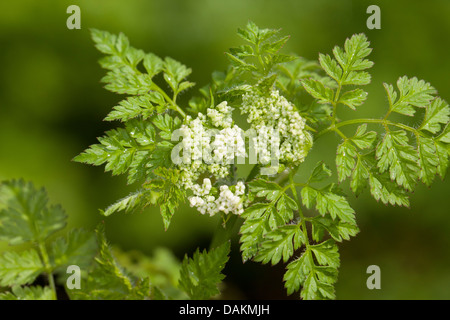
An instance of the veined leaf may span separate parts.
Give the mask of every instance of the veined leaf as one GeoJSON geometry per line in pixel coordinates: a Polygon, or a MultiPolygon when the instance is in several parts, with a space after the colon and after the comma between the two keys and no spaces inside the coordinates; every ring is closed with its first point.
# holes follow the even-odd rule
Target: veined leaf
{"type": "Polygon", "coordinates": [[[322,82],[311,78],[310,79],[306,79],[302,80],[302,84],[306,91],[312,96],[317,99],[318,99],[319,103],[332,103],[334,99],[334,92],[333,90],[329,88],[324,86],[322,82]]]}
{"type": "Polygon", "coordinates": [[[439,98],[437,98],[432,101],[432,103],[426,106],[426,111],[424,119],[419,129],[420,130],[426,130],[434,134],[441,130],[441,125],[444,125],[448,123],[450,119],[450,108],[448,104],[443,100],[439,98]]]}
{"type": "Polygon", "coordinates": [[[368,72],[362,71],[353,71],[349,72],[345,79],[345,80],[342,81],[342,85],[367,85],[369,84],[371,80],[371,76],[368,72]]]}
{"type": "Polygon", "coordinates": [[[249,71],[255,71],[258,69],[253,64],[249,63],[247,63],[243,60],[239,58],[232,54],[226,52],[225,54],[226,54],[229,60],[233,66],[239,69],[249,71]]]}
{"type": "Polygon", "coordinates": [[[418,158],[416,152],[413,147],[409,145],[408,138],[404,130],[399,130],[397,131],[388,131],[377,147],[376,154],[378,161],[377,165],[381,172],[389,171],[391,179],[396,181],[398,185],[403,187],[408,190],[412,190],[418,179],[420,169],[417,164],[418,158]]]}
{"type": "Polygon", "coordinates": [[[164,98],[160,94],[155,92],[150,93],[139,96],[132,96],[120,102],[118,106],[115,106],[111,112],[107,116],[104,120],[110,121],[117,120],[124,121],[124,122],[134,118],[141,117],[145,120],[151,117],[157,108],[161,111],[161,108],[165,109],[166,107],[164,98]]]}
{"type": "Polygon", "coordinates": [[[328,212],[334,220],[337,216],[342,222],[354,223],[355,219],[355,213],[347,201],[344,197],[331,192],[318,191],[316,198],[316,209],[323,215],[328,212]]]}
{"type": "Polygon", "coordinates": [[[340,82],[343,73],[342,69],[336,61],[327,54],[328,55],[320,54],[319,55],[319,61],[321,66],[328,75],[332,78],[338,83],[340,82]]]}
{"type": "Polygon", "coordinates": [[[328,166],[322,161],[321,161],[316,164],[316,165],[311,175],[308,180],[308,184],[309,184],[322,181],[332,175],[332,173],[328,166]]]}
{"type": "Polygon", "coordinates": [[[436,91],[430,84],[422,80],[419,80],[415,77],[409,79],[405,76],[402,77],[397,80],[397,86],[399,90],[399,94],[396,93],[392,85],[384,84],[389,100],[389,110],[402,114],[410,116],[414,116],[415,112],[414,107],[424,107],[430,103],[436,91]]]}
{"type": "Polygon", "coordinates": [[[165,115],[160,114],[154,117],[152,121],[155,126],[160,130],[161,130],[160,134],[161,138],[165,139],[166,140],[171,140],[171,136],[173,131],[181,126],[181,120],[177,117],[173,117],[167,114],[163,114],[165,115]]]}
{"type": "Polygon", "coordinates": [[[239,233],[241,234],[240,239],[240,246],[241,254],[243,262],[247,261],[254,257],[258,252],[259,248],[259,244],[263,241],[263,236],[270,231],[267,220],[263,218],[251,218],[249,219],[245,219],[242,225],[241,225],[239,233]]]}
{"type": "Polygon", "coordinates": [[[151,191],[152,203],[156,204],[160,206],[160,212],[163,219],[165,230],[167,230],[170,224],[173,215],[180,202],[183,201],[186,195],[186,190],[179,187],[179,170],[166,168],[159,166],[154,171],[156,178],[150,180],[145,183],[144,188],[151,191]]]}
{"type": "Polygon", "coordinates": [[[329,266],[335,269],[339,267],[340,263],[339,258],[338,248],[333,240],[330,239],[319,244],[315,245],[311,245],[310,247],[316,258],[319,264],[325,266],[329,266]]]}
{"type": "Polygon", "coordinates": [[[402,206],[409,207],[410,203],[406,192],[403,188],[399,188],[396,183],[391,181],[387,172],[385,174],[381,174],[377,171],[375,172],[370,172],[369,180],[370,186],[370,190],[372,195],[377,201],[381,200],[385,204],[397,205],[402,206]]]}
{"type": "Polygon", "coordinates": [[[265,234],[271,230],[274,230],[288,222],[293,218],[293,210],[298,209],[297,205],[293,199],[292,199],[284,193],[280,195],[278,202],[276,198],[274,202],[268,203],[258,203],[246,209],[242,216],[246,218],[240,229],[241,238],[240,236],[242,256],[244,262],[250,259],[256,255],[259,249],[259,245],[262,241],[265,234]]]}
{"type": "Polygon", "coordinates": [[[367,128],[367,124],[363,124],[358,127],[356,132],[355,134],[351,139],[351,140],[358,148],[363,149],[367,149],[372,147],[376,139],[377,133],[373,131],[366,132],[367,128]]]}
{"type": "Polygon", "coordinates": [[[335,57],[344,70],[362,70],[370,68],[373,66],[373,62],[366,59],[365,58],[370,54],[372,50],[369,46],[370,44],[367,38],[364,34],[355,34],[350,39],[346,39],[344,46],[344,50],[336,46],[333,50],[335,57]]]}
{"type": "Polygon", "coordinates": [[[22,180],[14,180],[4,182],[0,186],[0,240],[5,240],[12,244],[18,244],[29,241],[41,242],[57,231],[65,227],[66,223],[66,216],[63,210],[60,206],[47,206],[48,199],[45,189],[36,190],[32,183],[27,183],[22,180]]]}
{"type": "Polygon", "coordinates": [[[123,211],[127,213],[142,207],[146,205],[146,201],[150,196],[150,192],[146,190],[141,189],[119,200],[115,203],[111,205],[105,210],[100,212],[105,216],[108,216],[116,212],[123,211]]]}
{"type": "Polygon", "coordinates": [[[97,243],[95,234],[79,229],[74,229],[69,232],[67,236],[59,238],[52,242],[50,248],[50,257],[53,268],[58,269],[64,272],[66,267],[70,265],[76,265],[83,269],[88,267],[92,263],[93,259],[97,252],[97,243]]]}
{"type": "Polygon", "coordinates": [[[142,74],[138,73],[130,67],[125,67],[127,68],[114,69],[114,71],[109,71],[101,80],[102,83],[105,83],[105,89],[118,94],[139,95],[144,94],[147,92],[151,91],[153,87],[153,83],[150,77],[146,74],[142,74]]]}
{"type": "Polygon", "coordinates": [[[32,283],[40,273],[44,272],[44,267],[36,250],[32,249],[19,253],[12,251],[6,251],[0,258],[0,286],[14,286],[28,284],[32,283]]]}
{"type": "MultiPolygon", "coordinates": [[[[373,66],[373,62],[365,58],[370,54],[372,50],[369,46],[370,44],[367,38],[364,34],[357,34],[346,40],[343,49],[337,46],[333,49],[333,53],[336,60],[339,64],[343,71],[341,76],[337,82],[341,85],[365,85],[370,83],[371,77],[369,73],[362,71],[373,66]]],[[[363,100],[363,94],[356,94],[348,94],[347,100],[353,100],[354,102],[350,103],[351,107],[363,100]]],[[[329,62],[328,65],[335,64],[334,62],[329,62]]],[[[328,68],[324,68],[326,72],[328,68]]]]}
{"type": "Polygon", "coordinates": [[[338,102],[348,106],[349,107],[354,110],[356,110],[356,107],[362,105],[365,100],[366,100],[367,96],[367,92],[366,92],[361,89],[353,89],[355,90],[348,91],[342,94],[338,102]]]}
{"type": "Polygon", "coordinates": [[[316,273],[311,273],[306,280],[303,288],[301,293],[301,297],[305,300],[316,300],[333,299],[335,298],[334,287],[331,285],[318,280],[316,277],[316,273]]]}
{"type": "Polygon", "coordinates": [[[301,297],[306,300],[319,299],[335,299],[335,292],[333,284],[337,281],[337,269],[339,266],[339,255],[337,251],[337,247],[332,239],[319,244],[311,246],[303,253],[301,257],[288,264],[286,272],[284,276],[285,286],[289,295],[295,291],[299,291],[302,286],[301,297]],[[315,265],[313,254],[316,258],[320,265],[315,265]]]}
{"type": "Polygon", "coordinates": [[[226,242],[218,247],[209,251],[204,250],[202,253],[197,249],[192,258],[185,257],[182,264],[180,275],[179,285],[188,295],[191,299],[198,300],[208,299],[220,292],[217,286],[225,277],[222,273],[224,267],[229,258],[228,255],[230,251],[230,242],[226,242]]]}
{"type": "Polygon", "coordinates": [[[440,160],[437,154],[436,146],[433,139],[424,137],[419,135],[417,138],[418,157],[418,161],[420,169],[420,178],[427,186],[431,185],[434,179],[437,172],[438,166],[440,164],[440,160]]]}
{"type": "Polygon", "coordinates": [[[249,75],[255,80],[259,80],[258,75],[266,76],[270,74],[274,66],[297,59],[295,56],[280,54],[277,52],[282,48],[289,38],[289,36],[282,37],[278,35],[280,30],[260,28],[250,21],[244,29],[240,28],[238,30],[238,35],[250,44],[230,49],[230,53],[226,52],[226,54],[232,64],[240,73],[249,75]],[[256,58],[251,60],[247,58],[256,58]],[[256,59],[259,63],[255,63],[256,59]]]}
{"type": "Polygon", "coordinates": [[[262,179],[256,179],[249,183],[249,190],[257,197],[270,201],[266,202],[257,203],[247,208],[242,215],[245,220],[240,229],[241,239],[240,237],[242,255],[243,261],[247,261],[256,255],[259,249],[259,243],[263,240],[263,236],[271,230],[275,230],[279,227],[289,222],[294,216],[294,210],[298,209],[297,203],[289,196],[285,192],[278,184],[262,179]]]}
{"type": "Polygon", "coordinates": [[[147,72],[150,76],[154,76],[162,71],[164,67],[164,63],[162,59],[152,53],[147,53],[149,54],[145,54],[145,56],[143,60],[143,64],[147,72]]]}
{"type": "Polygon", "coordinates": [[[327,231],[332,238],[336,241],[340,242],[343,240],[349,240],[351,236],[355,236],[359,232],[359,228],[354,224],[331,219],[331,216],[317,216],[311,219],[312,227],[312,235],[314,240],[318,242],[323,240],[324,232],[327,231]]]}
{"type": "Polygon", "coordinates": [[[277,264],[282,258],[285,263],[293,255],[294,251],[301,247],[302,244],[305,243],[305,238],[303,232],[300,227],[300,225],[285,225],[267,233],[264,237],[264,241],[262,242],[260,250],[255,258],[255,261],[259,261],[265,264],[270,261],[272,265],[277,264]]]}
{"type": "Polygon", "coordinates": [[[182,81],[192,73],[192,69],[188,68],[181,63],[167,56],[164,61],[164,78],[171,88],[174,93],[177,94],[182,91],[195,84],[187,86],[185,84],[182,88],[181,85],[182,81]]]}
{"type": "MultiPolygon", "coordinates": [[[[131,275],[126,273],[113,256],[112,252],[106,240],[104,227],[101,223],[96,229],[97,241],[99,247],[99,251],[95,259],[95,263],[88,273],[88,278],[82,278],[81,289],[77,290],[66,290],[72,299],[81,300],[125,300],[145,299],[137,293],[146,289],[145,280],[134,279],[131,275]],[[140,288],[141,284],[144,287],[140,288]]],[[[149,290],[146,299],[150,294],[149,290]]]]}
{"type": "Polygon", "coordinates": [[[340,182],[351,176],[351,175],[356,163],[355,156],[356,158],[357,152],[356,147],[350,142],[352,141],[347,139],[340,144],[337,149],[336,161],[338,176],[340,182]]]}
{"type": "Polygon", "coordinates": [[[32,301],[41,300],[52,300],[54,299],[52,290],[48,287],[32,286],[24,287],[18,286],[14,286],[10,292],[4,293],[0,293],[0,300],[34,300],[32,301]]]}
{"type": "Polygon", "coordinates": [[[367,185],[367,181],[369,177],[370,174],[369,169],[364,162],[364,159],[360,156],[359,155],[354,169],[351,175],[351,181],[350,185],[352,190],[355,194],[357,196],[361,194],[363,190],[367,185]]]}
{"type": "Polygon", "coordinates": [[[306,250],[299,258],[291,262],[287,266],[287,270],[283,278],[285,282],[285,287],[287,290],[287,294],[290,295],[295,291],[299,291],[301,287],[305,282],[308,276],[311,272],[314,266],[312,263],[312,256],[310,250],[306,250]]]}
{"type": "MultiPolygon", "coordinates": [[[[145,168],[139,166],[142,153],[147,154],[147,152],[154,149],[155,141],[155,128],[149,123],[134,119],[127,122],[125,128],[114,129],[107,131],[105,136],[98,138],[99,144],[92,145],[82,153],[77,156],[73,159],[75,161],[94,165],[98,166],[106,163],[105,167],[105,171],[111,171],[113,175],[122,174],[130,170],[135,170],[139,169],[145,172],[145,168]]],[[[129,172],[134,176],[129,180],[132,182],[140,175],[135,172],[129,172]]]]}
{"type": "Polygon", "coordinates": [[[315,189],[309,186],[306,186],[302,189],[301,194],[303,202],[307,208],[311,208],[315,202],[316,208],[323,217],[328,212],[333,219],[339,218],[341,221],[355,224],[354,210],[350,206],[346,199],[342,196],[332,192],[326,189],[321,190],[315,189]]]}
{"type": "Polygon", "coordinates": [[[249,183],[249,187],[250,191],[256,195],[258,197],[265,198],[270,201],[272,201],[278,198],[282,192],[282,188],[277,184],[263,179],[257,179],[249,183]]]}

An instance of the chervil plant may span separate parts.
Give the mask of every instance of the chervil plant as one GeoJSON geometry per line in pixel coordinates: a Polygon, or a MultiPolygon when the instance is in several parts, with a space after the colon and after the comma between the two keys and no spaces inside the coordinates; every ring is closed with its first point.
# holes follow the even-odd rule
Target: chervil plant
{"type": "Polygon", "coordinates": [[[114,250],[109,246],[105,237],[104,225],[100,224],[94,232],[74,228],[65,235],[55,238],[53,234],[62,230],[66,225],[66,215],[60,206],[49,206],[45,189],[37,190],[32,183],[27,183],[22,180],[4,181],[0,186],[0,240],[8,241],[10,245],[27,245],[21,250],[8,250],[0,256],[0,300],[52,300],[56,299],[95,300],[135,300],[177,298],[207,299],[219,293],[217,286],[224,277],[221,273],[228,259],[229,241],[215,249],[201,253],[197,251],[192,258],[185,257],[181,265],[172,254],[162,251],[153,258],[138,256],[114,250]],[[131,258],[135,263],[128,263],[131,258]],[[78,274],[72,271],[78,269],[78,274]]]}
{"type": "Polygon", "coordinates": [[[302,299],[335,298],[334,288],[340,263],[337,243],[358,234],[355,214],[338,183],[349,178],[351,191],[358,195],[368,186],[373,198],[386,204],[409,206],[408,193],[413,191],[419,180],[429,186],[438,174],[443,179],[447,169],[450,138],[449,105],[436,95],[436,89],[425,81],[402,76],[395,86],[384,83],[388,101],[385,114],[377,118],[340,120],[337,115],[340,108],[358,109],[369,95],[361,87],[370,83],[371,77],[368,71],[374,64],[368,58],[372,50],[365,35],[357,34],[346,40],[343,47],[335,46],[331,54],[320,54],[318,64],[296,56],[280,54],[280,50],[289,38],[280,34],[279,30],[261,29],[251,22],[244,29],[239,29],[238,34],[246,43],[226,52],[231,64],[225,72],[214,72],[211,83],[200,89],[200,95],[192,97],[188,106],[181,106],[177,100],[180,93],[194,86],[187,78],[192,70],[169,57],[163,59],[132,47],[123,34],[115,35],[96,30],[92,32],[97,48],[106,55],[99,63],[109,71],[102,80],[110,91],[129,96],[112,109],[106,120],[120,120],[125,126],[108,132],[74,160],[95,165],[102,165],[113,174],[127,174],[129,183],[140,184],[137,191],[112,205],[103,212],[107,216],[117,211],[131,211],[151,205],[159,206],[166,230],[181,201],[186,200],[202,214],[222,216],[223,230],[213,238],[213,248],[232,236],[230,232],[237,220],[240,224],[240,245],[243,261],[251,259],[264,263],[287,263],[284,279],[288,294],[301,290],[302,299]],[[297,181],[296,175],[317,140],[329,133],[336,133],[340,141],[336,150],[337,181],[329,181],[333,173],[328,164],[319,161],[306,181],[297,181]],[[247,177],[238,177],[235,170],[242,158],[249,159],[256,154],[257,161],[247,177]],[[390,118],[393,113],[414,117],[417,113],[422,119],[415,119],[416,127],[390,118]],[[247,124],[246,131],[237,124],[232,115],[246,116],[247,124]],[[349,125],[357,129],[350,136],[342,130],[349,125]],[[379,130],[368,130],[371,125],[379,130]],[[215,134],[204,134],[213,130],[215,134]]]}
{"type": "MultiPolygon", "coordinates": [[[[362,87],[370,83],[371,77],[368,71],[374,64],[368,58],[372,50],[365,35],[357,34],[346,40],[343,47],[335,46],[331,54],[319,54],[318,62],[308,61],[298,56],[278,53],[290,37],[280,35],[280,30],[262,29],[250,22],[237,33],[246,42],[226,53],[231,63],[225,72],[213,72],[211,83],[203,87],[183,106],[178,98],[182,92],[186,96],[194,84],[187,79],[192,69],[169,57],[163,58],[132,47],[125,36],[92,29],[92,36],[98,50],[106,55],[99,62],[108,72],[102,80],[107,90],[127,96],[106,116],[105,120],[121,122],[121,126],[108,132],[73,160],[94,165],[102,165],[114,175],[127,174],[128,183],[137,185],[137,190],[102,211],[105,216],[121,211],[130,212],[150,206],[159,207],[165,228],[169,228],[171,220],[181,203],[187,202],[201,214],[220,217],[221,227],[212,239],[210,252],[196,252],[191,260],[186,257],[179,269],[179,279],[175,288],[191,299],[205,299],[219,293],[217,286],[224,277],[221,272],[228,258],[234,226],[239,223],[240,250],[243,261],[251,260],[267,264],[286,263],[286,271],[283,279],[288,295],[298,291],[302,299],[334,299],[340,261],[338,243],[348,240],[359,232],[355,215],[339,182],[350,179],[350,191],[357,195],[368,189],[373,197],[384,204],[409,206],[409,195],[420,181],[429,186],[437,176],[444,178],[447,170],[450,147],[449,106],[428,82],[414,78],[400,77],[395,86],[383,83],[387,96],[387,105],[380,109],[380,118],[363,118],[339,119],[338,113],[341,108],[356,110],[366,101],[368,94],[362,87]],[[335,150],[318,150],[323,154],[336,154],[336,175],[333,175],[332,165],[323,161],[308,167],[308,155],[320,138],[332,133],[339,139],[335,150]],[[249,163],[254,165],[247,176],[238,176],[237,168],[249,163]],[[412,127],[407,119],[392,117],[393,113],[411,117],[416,125],[412,127]]],[[[99,270],[90,274],[84,287],[94,290],[101,285],[102,273],[110,272],[122,279],[118,270],[101,261],[114,261],[113,257],[100,246],[99,270]],[[104,271],[102,265],[112,269],[104,271]]],[[[122,281],[128,298],[136,298],[144,284],[146,293],[138,297],[174,298],[142,279],[136,282],[122,281]]],[[[108,288],[98,298],[119,298],[124,296],[107,295],[108,288]]],[[[84,288],[85,298],[91,294],[84,288]]]]}
{"type": "Polygon", "coordinates": [[[57,299],[55,276],[60,276],[66,272],[68,266],[76,265],[83,269],[90,264],[97,250],[96,240],[94,234],[80,229],[71,230],[67,235],[55,239],[50,236],[66,226],[66,214],[60,206],[48,206],[48,200],[45,190],[36,190],[33,185],[22,180],[5,181],[0,184],[0,240],[8,241],[10,245],[27,244],[28,248],[20,251],[13,250],[5,252],[0,258],[0,287],[11,287],[10,291],[0,294],[0,300],[40,300],[57,299]],[[25,286],[34,282],[39,275],[47,275],[48,286],[35,285],[31,286],[25,286]]]}

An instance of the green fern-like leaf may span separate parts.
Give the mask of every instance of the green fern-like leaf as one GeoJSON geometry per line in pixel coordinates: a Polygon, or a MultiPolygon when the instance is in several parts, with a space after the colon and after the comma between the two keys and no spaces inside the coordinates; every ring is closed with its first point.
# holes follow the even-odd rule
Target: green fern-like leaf
{"type": "Polygon", "coordinates": [[[219,294],[220,292],[217,286],[225,277],[222,273],[223,268],[228,260],[228,256],[230,249],[230,242],[225,242],[225,243],[216,248],[212,249],[208,253],[205,249],[201,254],[198,249],[194,254],[192,258],[185,257],[181,268],[180,275],[179,285],[188,295],[191,299],[198,300],[208,299],[215,295],[219,294]]]}
{"type": "Polygon", "coordinates": [[[18,253],[11,251],[5,252],[0,258],[0,286],[17,286],[32,283],[40,273],[44,272],[44,267],[37,251],[32,249],[18,253]]]}
{"type": "Polygon", "coordinates": [[[5,240],[12,244],[18,244],[30,241],[42,242],[55,232],[65,227],[66,223],[66,216],[63,210],[60,206],[47,206],[48,198],[44,189],[36,190],[31,183],[27,183],[22,180],[13,180],[11,181],[6,181],[0,184],[0,240],[5,240]]]}

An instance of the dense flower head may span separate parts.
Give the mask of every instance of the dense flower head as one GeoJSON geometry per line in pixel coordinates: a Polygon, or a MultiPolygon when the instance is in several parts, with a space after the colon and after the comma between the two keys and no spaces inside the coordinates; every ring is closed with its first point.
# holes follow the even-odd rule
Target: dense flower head
{"type": "Polygon", "coordinates": [[[242,129],[232,123],[232,109],[225,100],[213,108],[207,108],[206,115],[199,112],[195,120],[188,116],[180,129],[183,153],[182,162],[178,164],[181,174],[181,182],[183,187],[192,191],[193,195],[189,197],[190,205],[203,214],[213,215],[219,212],[239,214],[243,213],[243,199],[245,187],[243,183],[239,183],[235,186],[229,187],[223,184],[218,190],[212,187],[210,178],[203,178],[203,184],[197,183],[201,176],[206,175],[217,180],[224,179],[230,175],[230,165],[236,157],[245,157],[246,155],[244,135],[242,129]]]}
{"type": "MultiPolygon", "coordinates": [[[[245,185],[240,181],[235,186],[221,185],[216,188],[212,186],[211,179],[218,181],[225,181],[230,175],[230,164],[234,162],[236,157],[247,157],[245,137],[242,129],[233,123],[232,116],[233,108],[225,101],[212,108],[208,108],[205,114],[199,112],[195,120],[188,116],[180,129],[182,137],[183,161],[177,165],[181,172],[181,182],[183,187],[193,192],[189,199],[190,205],[203,214],[213,215],[219,212],[238,214],[242,214],[245,197],[245,185]],[[199,183],[200,177],[205,177],[203,183],[199,183]]],[[[282,96],[275,90],[271,90],[268,95],[263,95],[255,90],[243,95],[242,100],[241,112],[248,115],[247,120],[251,125],[254,135],[249,136],[249,145],[256,150],[259,163],[263,165],[269,164],[274,158],[281,162],[298,164],[304,160],[312,144],[312,138],[309,132],[305,130],[305,121],[296,110],[295,106],[282,96]]]]}
{"type": "Polygon", "coordinates": [[[182,138],[182,147],[183,151],[182,162],[178,165],[182,175],[182,180],[187,188],[191,188],[194,181],[198,180],[201,174],[207,173],[218,179],[222,179],[229,175],[229,164],[234,162],[235,157],[245,157],[246,153],[245,148],[245,142],[242,129],[232,123],[232,109],[225,100],[214,108],[207,108],[207,115],[198,112],[197,118],[193,119],[189,116],[186,118],[185,123],[179,128],[182,138]]]}
{"type": "MultiPolygon", "coordinates": [[[[309,132],[305,130],[305,121],[297,111],[294,105],[281,95],[278,90],[271,90],[268,95],[261,95],[256,89],[243,94],[242,100],[241,113],[248,114],[247,120],[256,131],[260,134],[273,136],[273,131],[278,131],[278,140],[274,142],[279,144],[279,161],[284,162],[292,162],[296,164],[303,162],[308,152],[312,145],[312,137],[309,132]]],[[[264,156],[267,152],[262,149],[257,151],[264,156]]]]}
{"type": "Polygon", "coordinates": [[[245,187],[244,183],[240,181],[234,186],[229,187],[228,185],[224,185],[220,186],[219,192],[213,192],[210,179],[205,178],[202,185],[197,184],[193,185],[192,190],[194,194],[193,196],[189,197],[189,200],[191,207],[195,207],[201,214],[208,214],[212,216],[220,212],[227,214],[231,213],[239,215],[243,213],[244,209],[244,199],[245,187]],[[217,194],[217,197],[213,194],[217,194]]]}
{"type": "Polygon", "coordinates": [[[209,118],[213,126],[219,128],[227,128],[231,127],[233,121],[232,118],[232,114],[233,108],[227,104],[227,101],[223,101],[214,108],[208,108],[207,111],[207,115],[209,118]]]}

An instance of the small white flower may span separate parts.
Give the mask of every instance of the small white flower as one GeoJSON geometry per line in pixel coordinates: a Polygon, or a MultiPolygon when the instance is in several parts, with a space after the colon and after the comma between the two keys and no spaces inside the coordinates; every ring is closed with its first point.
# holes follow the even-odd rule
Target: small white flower
{"type": "Polygon", "coordinates": [[[255,92],[250,92],[243,95],[242,102],[241,112],[248,115],[247,120],[258,133],[258,152],[260,155],[261,162],[270,160],[270,149],[268,141],[270,140],[271,144],[277,143],[280,145],[279,160],[297,163],[303,162],[308,152],[312,145],[312,137],[305,129],[305,121],[296,110],[294,105],[282,96],[281,96],[277,90],[272,90],[269,97],[261,96],[255,92]],[[273,132],[265,128],[277,130],[282,141],[272,141],[273,132]]]}

